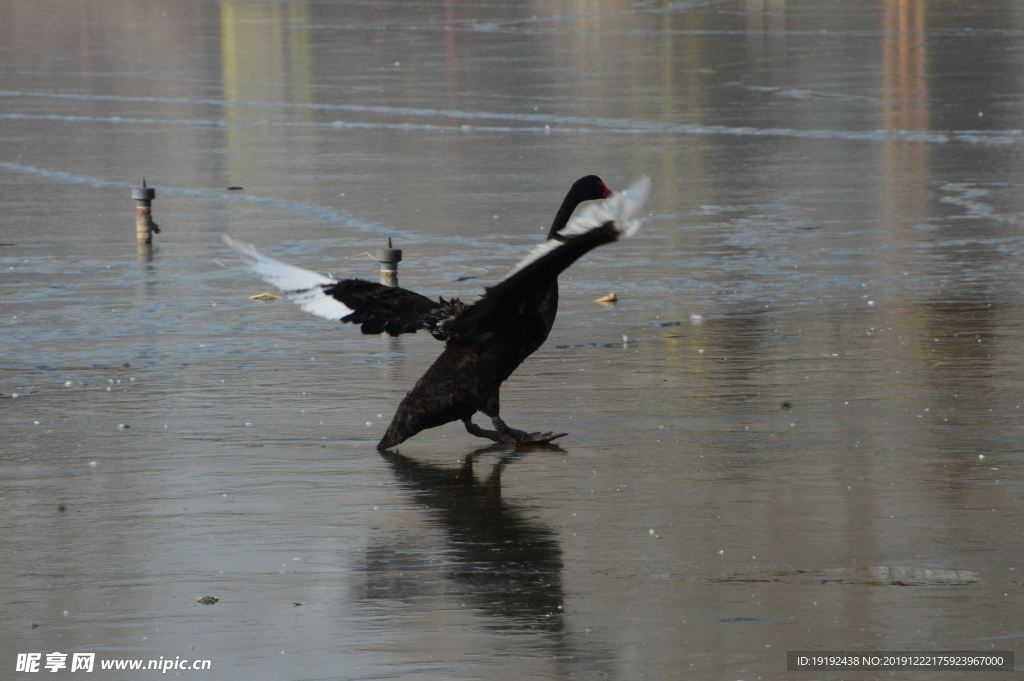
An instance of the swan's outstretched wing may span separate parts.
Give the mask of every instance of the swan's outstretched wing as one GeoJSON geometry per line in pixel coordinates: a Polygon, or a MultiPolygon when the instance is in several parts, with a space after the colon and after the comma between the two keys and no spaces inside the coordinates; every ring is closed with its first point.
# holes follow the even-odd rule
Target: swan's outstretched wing
{"type": "Polygon", "coordinates": [[[297,303],[303,310],[325,319],[340,320],[354,311],[338,299],[325,295],[324,288],[336,284],[339,280],[308,270],[290,265],[260,253],[255,247],[250,244],[232,239],[224,234],[224,242],[244,256],[249,267],[265,281],[287,294],[287,298],[297,303]]]}
{"type": "Polygon", "coordinates": [[[363,334],[379,334],[383,332],[394,336],[423,329],[440,339],[444,339],[439,330],[441,322],[452,317],[465,308],[465,304],[456,299],[446,300],[442,298],[436,301],[409,290],[356,279],[347,279],[323,288],[324,293],[352,309],[352,313],[342,318],[343,322],[360,324],[363,334]]]}
{"type": "Polygon", "coordinates": [[[323,318],[361,325],[362,333],[398,335],[424,329],[439,337],[438,324],[462,310],[466,306],[458,300],[433,300],[409,290],[356,279],[336,279],[273,259],[259,252],[252,245],[224,236],[225,243],[244,255],[250,267],[265,281],[285,292],[287,298],[299,304],[302,309],[323,318]]]}
{"type": "Polygon", "coordinates": [[[504,329],[523,323],[523,314],[535,312],[557,276],[583,255],[596,247],[633,235],[639,227],[639,220],[635,218],[649,194],[650,180],[645,177],[636,181],[627,189],[606,199],[582,204],[565,227],[519,262],[503,280],[488,289],[483,297],[456,317],[442,325],[442,330],[448,338],[474,337],[481,333],[501,334],[504,329]]]}

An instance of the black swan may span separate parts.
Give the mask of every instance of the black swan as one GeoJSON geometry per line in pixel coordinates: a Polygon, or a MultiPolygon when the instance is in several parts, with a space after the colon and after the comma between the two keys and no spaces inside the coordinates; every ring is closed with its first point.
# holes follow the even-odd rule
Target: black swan
{"type": "Polygon", "coordinates": [[[558,210],[545,242],[539,245],[504,278],[472,305],[453,299],[435,301],[411,291],[357,279],[339,280],[274,260],[256,251],[252,246],[224,237],[226,243],[251,259],[248,264],[266,281],[284,291],[307,312],[329,319],[361,324],[362,333],[398,335],[424,329],[446,344],[443,352],[403,399],[377,449],[384,450],[397,445],[423,430],[462,419],[468,433],[500,443],[521,445],[549,443],[567,433],[540,432],[528,433],[508,427],[499,416],[499,388],[515,369],[545,341],[556,317],[558,297],[557,276],[588,251],[634,233],[640,225],[634,217],[645,201],[650,181],[643,177],[623,192],[614,195],[598,177],[592,174],[575,182],[558,210]],[[471,421],[477,410],[490,417],[495,430],[485,430],[471,421]],[[576,211],[583,201],[593,202],[576,211]]]}

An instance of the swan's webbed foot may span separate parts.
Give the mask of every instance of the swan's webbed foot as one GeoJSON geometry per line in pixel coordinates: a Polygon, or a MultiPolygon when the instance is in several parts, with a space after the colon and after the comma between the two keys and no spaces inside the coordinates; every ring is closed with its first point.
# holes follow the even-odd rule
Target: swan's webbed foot
{"type": "Polygon", "coordinates": [[[554,440],[568,435],[568,433],[540,432],[527,433],[511,429],[516,432],[515,443],[519,445],[544,444],[550,444],[554,440]]]}
{"type": "Polygon", "coordinates": [[[566,436],[568,433],[540,432],[529,433],[507,426],[499,417],[495,416],[491,420],[497,430],[486,430],[475,424],[468,418],[463,420],[467,431],[471,434],[488,439],[501,444],[529,445],[536,444],[547,444],[558,438],[566,436]]]}
{"type": "Polygon", "coordinates": [[[524,431],[512,428],[508,426],[497,416],[492,416],[492,422],[499,433],[511,438],[516,445],[542,444],[547,444],[556,439],[566,436],[569,433],[539,432],[527,433],[524,431]]]}

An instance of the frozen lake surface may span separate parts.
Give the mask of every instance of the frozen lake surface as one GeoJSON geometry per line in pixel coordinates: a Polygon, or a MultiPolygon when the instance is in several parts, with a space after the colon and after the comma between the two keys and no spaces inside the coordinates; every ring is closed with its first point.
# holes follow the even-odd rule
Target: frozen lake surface
{"type": "MultiPolygon", "coordinates": [[[[1024,461],[1024,308],[1020,294],[1024,273],[1024,10],[1019,2],[823,2],[776,0],[665,2],[229,2],[0,0],[0,668],[7,679],[24,653],[96,653],[98,679],[140,679],[139,673],[99,670],[101,659],[210,659],[211,670],[169,672],[211,679],[787,679],[786,650],[1013,650],[1024,637],[1024,461]],[[304,314],[294,304],[248,300],[266,289],[220,241],[226,232],[290,263],[338,275],[377,279],[375,262],[348,258],[396,241],[402,285],[426,294],[474,298],[541,239],[570,183],[591,172],[616,189],[645,174],[654,182],[639,235],[591,253],[561,277],[561,310],[549,340],[502,389],[502,417],[515,428],[568,431],[558,449],[485,448],[456,424],[422,433],[390,454],[373,450],[400,399],[442,349],[429,335],[379,338],[304,314]],[[152,215],[163,230],[149,254],[136,250],[131,189],[145,177],[157,192],[152,215]],[[616,306],[591,302],[614,291],[616,306]]],[[[963,678],[963,672],[903,672],[900,678],[963,678]]]]}

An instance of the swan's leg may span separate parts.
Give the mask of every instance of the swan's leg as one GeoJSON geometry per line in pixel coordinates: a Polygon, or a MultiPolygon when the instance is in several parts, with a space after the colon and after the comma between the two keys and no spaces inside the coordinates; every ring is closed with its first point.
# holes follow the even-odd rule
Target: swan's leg
{"type": "Polygon", "coordinates": [[[507,444],[513,444],[516,442],[513,436],[496,431],[486,430],[483,429],[472,421],[471,417],[466,417],[463,421],[467,431],[471,434],[478,437],[486,438],[498,443],[507,444]]]}

